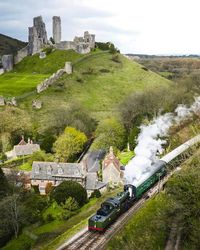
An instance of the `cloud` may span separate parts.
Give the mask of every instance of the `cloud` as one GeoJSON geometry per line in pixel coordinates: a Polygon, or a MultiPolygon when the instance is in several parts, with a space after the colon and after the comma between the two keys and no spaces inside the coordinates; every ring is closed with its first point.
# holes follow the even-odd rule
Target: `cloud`
{"type": "Polygon", "coordinates": [[[57,15],[61,16],[62,24],[62,36],[64,40],[71,40],[76,35],[81,35],[85,29],[96,34],[99,41],[113,41],[119,48],[123,52],[159,54],[172,53],[200,53],[200,38],[199,29],[200,17],[199,13],[200,2],[197,0],[170,0],[166,1],[154,0],[117,0],[47,0],[18,0],[16,5],[16,0],[0,0],[0,33],[6,34],[19,39],[27,40],[28,34],[28,26],[32,26],[32,20],[34,16],[42,15],[47,27],[48,36],[52,36],[52,16],[57,15]]]}

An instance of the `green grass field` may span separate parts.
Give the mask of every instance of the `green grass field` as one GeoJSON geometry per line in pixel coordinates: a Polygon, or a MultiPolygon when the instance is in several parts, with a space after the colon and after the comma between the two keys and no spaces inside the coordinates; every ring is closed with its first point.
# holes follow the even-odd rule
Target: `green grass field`
{"type": "Polygon", "coordinates": [[[64,67],[66,61],[74,62],[83,57],[83,55],[77,53],[72,50],[66,51],[57,51],[59,50],[51,52],[45,59],[40,59],[38,54],[24,58],[21,62],[17,64],[12,72],[6,73],[0,76],[0,95],[7,97],[14,97],[12,96],[18,97],[22,95],[26,94],[35,90],[38,83],[49,77],[50,75],[54,73],[59,69],[64,67]]]}
{"type": "Polygon", "coordinates": [[[15,97],[23,95],[23,94],[31,92],[35,90],[38,83],[39,83],[49,76],[49,74],[39,74],[21,73],[17,73],[11,72],[13,73],[7,73],[0,76],[0,95],[4,96],[5,97],[15,97]]]}

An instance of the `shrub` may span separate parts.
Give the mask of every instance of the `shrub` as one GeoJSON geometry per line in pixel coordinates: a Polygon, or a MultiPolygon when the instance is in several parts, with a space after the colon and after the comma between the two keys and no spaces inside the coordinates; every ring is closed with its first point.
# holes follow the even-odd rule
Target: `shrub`
{"type": "Polygon", "coordinates": [[[111,71],[109,69],[103,68],[99,70],[101,73],[109,73],[111,71]]]}
{"type": "Polygon", "coordinates": [[[45,54],[48,55],[52,52],[53,48],[54,47],[50,47],[43,49],[43,52],[47,53],[45,54]]]}
{"type": "Polygon", "coordinates": [[[99,190],[94,190],[91,195],[90,198],[90,199],[93,198],[100,198],[101,196],[101,194],[99,190]]]}
{"type": "Polygon", "coordinates": [[[117,63],[120,63],[121,62],[118,54],[114,55],[113,55],[111,60],[117,63]]]}
{"type": "Polygon", "coordinates": [[[81,206],[85,204],[87,200],[87,193],[85,189],[79,183],[72,181],[63,181],[62,183],[53,189],[50,195],[51,199],[54,199],[60,206],[60,204],[64,204],[69,197],[71,197],[75,199],[79,206],[81,206]]]}
{"type": "Polygon", "coordinates": [[[30,156],[26,156],[12,160],[10,160],[0,164],[0,167],[7,168],[11,168],[22,165],[23,163],[28,161],[30,158],[30,156]]]}

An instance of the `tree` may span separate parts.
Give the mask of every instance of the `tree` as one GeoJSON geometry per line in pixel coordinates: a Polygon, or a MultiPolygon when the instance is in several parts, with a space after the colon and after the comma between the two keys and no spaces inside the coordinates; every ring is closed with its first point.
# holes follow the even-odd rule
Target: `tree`
{"type": "Polygon", "coordinates": [[[90,199],[93,198],[100,198],[101,196],[101,192],[99,190],[95,190],[91,193],[90,198],[90,199]]]}
{"type": "Polygon", "coordinates": [[[101,121],[97,128],[95,132],[95,137],[96,137],[92,146],[93,149],[103,149],[107,150],[112,146],[116,148],[121,150],[123,149],[125,145],[125,141],[126,133],[124,127],[119,121],[114,118],[111,118],[101,121]]]}
{"type": "Polygon", "coordinates": [[[96,121],[88,115],[89,112],[82,107],[79,103],[73,102],[69,107],[65,108],[60,108],[53,110],[45,116],[44,116],[42,124],[46,124],[42,132],[44,134],[48,133],[61,134],[65,128],[66,127],[73,127],[80,131],[85,133],[86,135],[90,135],[94,130],[96,126],[96,121]]]}
{"type": "Polygon", "coordinates": [[[1,203],[0,205],[1,209],[1,214],[2,212],[4,222],[8,232],[14,232],[15,238],[17,238],[21,227],[24,220],[24,208],[20,200],[19,194],[14,194],[11,196],[9,196],[5,198],[4,199],[1,203]]]}
{"type": "Polygon", "coordinates": [[[67,198],[63,206],[63,208],[69,210],[70,211],[74,211],[78,209],[79,207],[78,203],[74,198],[70,197],[68,198],[67,198]]]}
{"type": "Polygon", "coordinates": [[[11,149],[11,147],[13,144],[13,138],[22,134],[26,131],[31,129],[31,126],[30,117],[28,113],[18,108],[14,107],[7,107],[2,111],[0,111],[0,118],[1,116],[0,123],[0,140],[2,144],[2,151],[4,152],[11,149]]]}
{"type": "Polygon", "coordinates": [[[65,204],[66,200],[70,197],[74,199],[78,204],[80,207],[86,203],[87,199],[87,193],[85,189],[85,188],[81,187],[83,186],[77,182],[71,181],[63,181],[61,184],[54,188],[52,192],[50,194],[51,199],[54,199],[59,205],[61,204],[65,204]]]}
{"type": "Polygon", "coordinates": [[[8,193],[9,191],[9,187],[8,182],[3,171],[1,167],[0,168],[0,200],[5,197],[8,193]]]}
{"type": "Polygon", "coordinates": [[[200,229],[199,225],[200,219],[200,184],[199,186],[200,180],[200,168],[199,151],[188,161],[184,165],[181,171],[178,172],[168,181],[166,189],[166,193],[171,201],[171,206],[168,212],[168,217],[170,217],[172,221],[176,221],[177,226],[181,229],[182,238],[184,238],[183,249],[189,249],[185,245],[186,242],[190,246],[196,246],[190,249],[198,249],[200,242],[200,229]]]}
{"type": "Polygon", "coordinates": [[[72,127],[66,127],[66,128],[63,134],[59,136],[55,143],[54,144],[54,148],[56,155],[57,158],[62,162],[72,161],[74,160],[76,155],[82,151],[87,140],[87,139],[86,135],[82,132],[79,131],[72,127]]]}

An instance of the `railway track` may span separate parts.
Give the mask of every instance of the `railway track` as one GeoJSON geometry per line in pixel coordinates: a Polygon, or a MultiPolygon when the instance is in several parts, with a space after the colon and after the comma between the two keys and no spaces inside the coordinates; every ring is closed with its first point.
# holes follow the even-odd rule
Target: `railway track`
{"type": "MultiPolygon", "coordinates": [[[[160,180],[150,189],[145,193],[143,195],[141,199],[135,202],[131,208],[120,216],[106,231],[105,233],[91,232],[86,229],[80,235],[68,242],[63,245],[56,250],[96,250],[100,250],[104,249],[106,245],[109,241],[116,233],[122,229],[122,228],[135,213],[142,207],[146,200],[157,194],[159,191],[168,180],[173,173],[180,169],[178,165],[174,170],[170,171],[165,177],[160,180]]],[[[167,163],[171,162],[174,159],[189,148],[194,145],[200,142],[200,134],[180,146],[162,158],[159,159],[167,163]]]]}
{"type": "Polygon", "coordinates": [[[122,229],[122,228],[128,221],[143,205],[146,201],[148,199],[157,194],[159,191],[167,181],[172,174],[176,171],[177,171],[178,167],[175,169],[166,176],[145,193],[143,195],[141,199],[134,203],[134,205],[127,211],[120,216],[104,233],[92,232],[91,232],[87,230],[71,241],[57,249],[60,250],[100,250],[104,249],[106,245],[109,241],[116,233],[122,229]]]}
{"type": "Polygon", "coordinates": [[[103,249],[108,241],[112,238],[112,236],[122,228],[128,221],[133,214],[139,210],[148,198],[152,197],[154,195],[158,192],[158,188],[156,184],[155,186],[148,190],[139,201],[135,202],[135,204],[127,211],[120,216],[106,231],[106,232],[102,233],[86,231],[84,232],[72,241],[68,243],[65,244],[65,246],[59,248],[58,250],[98,250],[103,249]]]}

